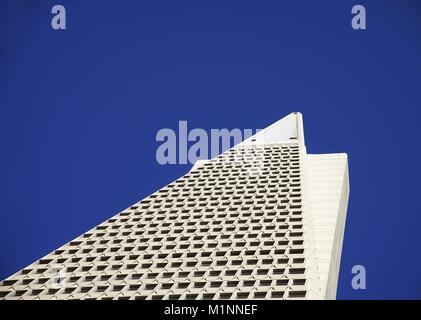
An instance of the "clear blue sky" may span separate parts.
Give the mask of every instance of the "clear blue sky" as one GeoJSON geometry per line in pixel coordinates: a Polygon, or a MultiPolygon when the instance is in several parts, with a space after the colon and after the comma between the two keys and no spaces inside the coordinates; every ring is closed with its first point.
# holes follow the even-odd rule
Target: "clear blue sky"
{"type": "Polygon", "coordinates": [[[345,152],[349,154],[351,192],[344,244],[338,298],[347,299],[385,298],[421,298],[420,202],[421,156],[419,148],[421,103],[421,2],[416,0],[386,1],[244,1],[215,0],[139,1],[42,1],[2,0],[0,4],[0,279],[8,276],[188,171],[190,166],[160,166],[155,159],[155,134],[161,127],[176,128],[178,120],[187,120],[190,127],[213,128],[262,128],[295,110],[303,113],[308,151],[314,153],[345,152]],[[351,30],[351,6],[364,3],[367,9],[367,31],[351,30]],[[67,10],[67,31],[54,31],[50,25],[53,4],[64,4],[67,10]],[[351,267],[358,263],[367,268],[367,291],[356,291],[351,288],[351,267]]]}

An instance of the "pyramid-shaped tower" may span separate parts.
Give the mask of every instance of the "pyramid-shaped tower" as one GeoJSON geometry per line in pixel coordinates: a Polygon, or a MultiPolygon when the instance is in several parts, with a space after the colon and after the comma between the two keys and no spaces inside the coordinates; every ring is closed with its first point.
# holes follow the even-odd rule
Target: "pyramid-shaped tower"
{"type": "Polygon", "coordinates": [[[301,113],[293,113],[213,159],[197,161],[190,172],[32,264],[0,283],[0,299],[264,299],[335,299],[339,270],[349,191],[347,154],[306,154],[301,113]]]}

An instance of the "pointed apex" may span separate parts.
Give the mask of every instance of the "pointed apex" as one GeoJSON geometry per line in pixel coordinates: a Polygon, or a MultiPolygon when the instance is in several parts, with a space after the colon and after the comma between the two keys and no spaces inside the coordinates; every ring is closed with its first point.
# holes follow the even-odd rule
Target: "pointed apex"
{"type": "Polygon", "coordinates": [[[293,140],[298,140],[304,147],[305,143],[304,140],[303,121],[301,113],[297,112],[294,112],[283,118],[244,141],[243,144],[249,144],[272,143],[278,143],[287,142],[293,140]]]}

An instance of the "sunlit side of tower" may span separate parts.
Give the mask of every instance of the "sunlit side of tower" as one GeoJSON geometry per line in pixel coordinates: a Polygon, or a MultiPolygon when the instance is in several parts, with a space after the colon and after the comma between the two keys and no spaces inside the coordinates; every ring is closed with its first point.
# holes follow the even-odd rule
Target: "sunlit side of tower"
{"type": "Polygon", "coordinates": [[[0,283],[0,299],[267,299],[335,299],[336,295],[349,191],[347,154],[306,154],[302,117],[300,113],[293,113],[211,160],[198,161],[189,173],[128,208],[0,283]]]}

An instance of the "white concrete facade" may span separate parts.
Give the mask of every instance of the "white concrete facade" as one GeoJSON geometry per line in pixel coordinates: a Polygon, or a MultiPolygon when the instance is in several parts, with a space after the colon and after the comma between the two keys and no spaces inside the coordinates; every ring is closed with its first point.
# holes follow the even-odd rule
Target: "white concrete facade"
{"type": "Polygon", "coordinates": [[[197,162],[189,173],[65,245],[0,283],[0,299],[263,299],[335,299],[338,279],[349,191],[347,154],[308,155],[305,148],[302,115],[293,113],[215,158],[197,162]]]}

